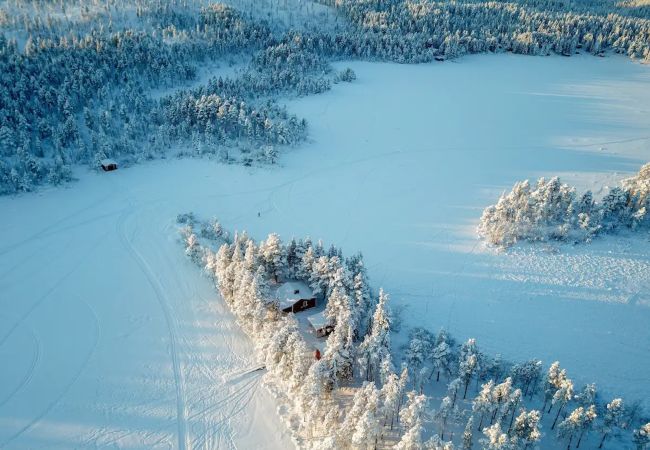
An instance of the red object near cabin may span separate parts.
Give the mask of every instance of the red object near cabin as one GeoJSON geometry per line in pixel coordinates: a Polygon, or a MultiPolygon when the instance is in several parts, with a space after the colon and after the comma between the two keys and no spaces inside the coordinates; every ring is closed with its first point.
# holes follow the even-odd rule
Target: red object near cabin
{"type": "Polygon", "coordinates": [[[321,353],[319,349],[316,349],[314,353],[315,360],[320,360],[321,358],[321,353]]]}

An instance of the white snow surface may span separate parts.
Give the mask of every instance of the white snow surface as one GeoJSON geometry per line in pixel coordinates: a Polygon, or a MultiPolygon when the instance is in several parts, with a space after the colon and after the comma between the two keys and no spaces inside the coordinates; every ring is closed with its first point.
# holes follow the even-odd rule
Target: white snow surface
{"type": "Polygon", "coordinates": [[[648,235],[608,237],[580,246],[522,246],[503,254],[484,248],[473,232],[482,210],[517,180],[559,174],[567,181],[592,190],[631,174],[650,158],[650,68],[618,58],[483,55],[452,62],[414,66],[352,62],[358,81],[335,86],[331,92],[288,102],[290,111],[310,120],[312,141],[283,155],[280,167],[252,168],[220,165],[210,160],[165,160],[105,174],[78,170],[78,183],[0,201],[0,449],[127,448],[290,448],[292,444],[275,412],[276,403],[260,385],[261,372],[228,378],[255,365],[251,343],[239,329],[211,285],[183,255],[174,221],[177,213],[191,210],[206,218],[215,214],[228,229],[247,229],[256,239],[277,231],[284,238],[309,236],[342,246],[346,254],[363,251],[374,287],[382,286],[392,295],[393,307],[403,306],[404,326],[446,327],[457,339],[476,338],[483,350],[515,360],[539,357],[547,364],[558,358],[577,383],[595,381],[603,391],[647,402],[650,337],[650,246],[648,235]]]}

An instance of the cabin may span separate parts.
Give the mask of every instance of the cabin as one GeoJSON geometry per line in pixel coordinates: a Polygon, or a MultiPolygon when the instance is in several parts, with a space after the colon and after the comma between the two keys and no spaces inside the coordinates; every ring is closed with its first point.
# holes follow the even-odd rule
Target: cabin
{"type": "Polygon", "coordinates": [[[289,281],[281,284],[276,291],[276,297],[281,311],[287,313],[296,313],[316,306],[316,298],[312,291],[307,284],[297,281],[289,281]]]}
{"type": "Polygon", "coordinates": [[[317,337],[323,337],[327,336],[334,330],[334,326],[329,323],[326,318],[323,311],[312,315],[310,315],[307,319],[309,323],[317,337]]]}
{"type": "Polygon", "coordinates": [[[101,167],[105,172],[117,170],[118,167],[116,162],[114,160],[108,159],[103,159],[101,162],[101,167]]]}

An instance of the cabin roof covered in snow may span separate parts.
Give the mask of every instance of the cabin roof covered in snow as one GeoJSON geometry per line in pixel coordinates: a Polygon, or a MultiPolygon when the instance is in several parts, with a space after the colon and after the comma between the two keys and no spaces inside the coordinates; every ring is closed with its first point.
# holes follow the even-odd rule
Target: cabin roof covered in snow
{"type": "Polygon", "coordinates": [[[111,159],[102,159],[101,161],[101,165],[106,166],[113,165],[117,165],[116,161],[115,161],[111,159]]]}
{"type": "Polygon", "coordinates": [[[279,286],[276,291],[276,295],[281,307],[287,307],[291,306],[300,300],[314,298],[314,294],[308,285],[303,282],[297,281],[288,281],[279,286]]]}
{"type": "Polygon", "coordinates": [[[324,310],[319,312],[311,315],[307,317],[307,319],[312,326],[317,330],[322,328],[326,326],[328,322],[324,314],[324,310]]]}

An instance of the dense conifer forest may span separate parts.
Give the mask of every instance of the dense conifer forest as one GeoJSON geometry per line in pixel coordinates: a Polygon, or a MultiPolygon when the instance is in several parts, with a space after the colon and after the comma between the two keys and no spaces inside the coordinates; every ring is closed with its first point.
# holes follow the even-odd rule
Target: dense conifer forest
{"type": "Polygon", "coordinates": [[[11,1],[0,3],[0,194],[29,191],[44,183],[58,184],[72,179],[72,167],[81,164],[95,168],[107,157],[127,165],[147,160],[177,155],[211,155],[226,163],[251,164],[274,164],[283,148],[304,141],[308,132],[307,123],[281,106],[281,98],[321,93],[333,83],[355,79],[353,71],[334,72],[330,61],[359,59],[416,63],[455,58],[467,53],[506,52],[535,55],[589,53],[601,56],[617,52],[639,60],[650,60],[650,32],[649,7],[641,2],[583,1],[443,2],[392,0],[342,0],[322,2],[335,9],[337,25],[320,30],[316,24],[291,30],[220,3],[175,0],[170,2],[125,0],[106,2],[11,1]],[[182,85],[197,80],[200,68],[211,61],[232,62],[234,57],[247,62],[235,75],[214,78],[191,89],[182,85]],[[151,95],[154,89],[169,92],[160,98],[151,95]]]}

